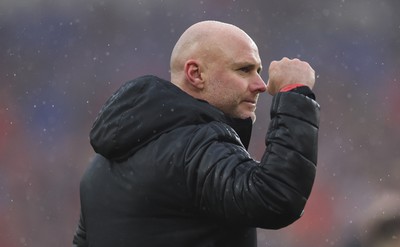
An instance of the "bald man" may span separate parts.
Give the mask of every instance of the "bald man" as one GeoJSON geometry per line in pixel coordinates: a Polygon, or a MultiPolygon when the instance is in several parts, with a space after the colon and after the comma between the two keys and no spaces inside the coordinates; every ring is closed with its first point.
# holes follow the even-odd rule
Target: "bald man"
{"type": "Polygon", "coordinates": [[[190,26],[178,40],[171,54],[171,77],[169,81],[150,75],[141,77],[125,83],[104,105],[94,123],[90,135],[90,141],[96,155],[83,176],[80,187],[81,216],[73,241],[74,246],[118,247],[127,246],[171,246],[176,247],[211,246],[257,246],[256,228],[277,229],[287,226],[300,218],[311,191],[316,172],[319,108],[312,90],[315,80],[314,71],[306,62],[284,58],[269,65],[269,79],[266,85],[260,75],[262,67],[257,45],[244,31],[233,25],[215,21],[203,21],[190,26]],[[266,136],[265,152],[260,162],[253,159],[247,151],[250,139],[252,125],[256,119],[255,110],[259,94],[266,91],[272,96],[271,119],[266,136]]]}

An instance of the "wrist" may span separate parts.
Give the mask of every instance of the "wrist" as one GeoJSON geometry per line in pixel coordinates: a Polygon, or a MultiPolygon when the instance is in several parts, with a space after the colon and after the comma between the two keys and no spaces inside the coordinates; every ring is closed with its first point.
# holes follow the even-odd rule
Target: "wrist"
{"type": "Polygon", "coordinates": [[[299,87],[301,87],[305,86],[304,84],[296,83],[294,84],[290,84],[285,86],[278,91],[281,92],[286,92],[290,91],[299,87]]]}

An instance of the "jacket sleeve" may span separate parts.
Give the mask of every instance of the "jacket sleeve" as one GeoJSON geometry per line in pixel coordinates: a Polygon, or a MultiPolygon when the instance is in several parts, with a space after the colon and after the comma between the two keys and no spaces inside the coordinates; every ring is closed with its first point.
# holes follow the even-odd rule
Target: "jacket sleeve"
{"type": "Polygon", "coordinates": [[[73,247],[88,247],[88,244],[86,240],[86,231],[82,214],[81,213],[80,218],[73,240],[73,247]]]}
{"type": "Polygon", "coordinates": [[[196,207],[207,216],[214,217],[227,222],[232,222],[248,226],[272,229],[277,229],[288,225],[300,218],[312,188],[316,172],[319,113],[319,105],[312,99],[300,94],[289,92],[275,94],[271,107],[271,120],[266,137],[266,149],[260,162],[253,160],[241,144],[238,136],[229,126],[214,122],[196,132],[187,147],[185,155],[187,182],[189,188],[194,194],[196,207]]]}

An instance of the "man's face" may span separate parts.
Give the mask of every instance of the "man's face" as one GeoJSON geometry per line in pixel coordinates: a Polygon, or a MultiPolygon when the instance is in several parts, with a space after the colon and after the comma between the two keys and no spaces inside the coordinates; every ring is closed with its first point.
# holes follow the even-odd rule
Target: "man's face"
{"type": "Polygon", "coordinates": [[[263,92],[267,89],[265,83],[260,76],[261,66],[261,61],[258,52],[257,46],[252,42],[237,42],[231,46],[227,45],[228,49],[224,48],[217,53],[208,67],[205,73],[207,77],[207,85],[205,89],[206,99],[209,103],[215,106],[224,112],[224,113],[233,117],[244,119],[251,117],[254,123],[256,105],[259,93],[263,92]]]}

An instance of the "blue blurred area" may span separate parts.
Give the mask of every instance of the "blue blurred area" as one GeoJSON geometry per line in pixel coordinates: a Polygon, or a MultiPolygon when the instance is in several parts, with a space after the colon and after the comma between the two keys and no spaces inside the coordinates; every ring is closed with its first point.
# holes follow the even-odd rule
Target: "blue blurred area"
{"type": "MultiPolygon", "coordinates": [[[[195,1],[171,0],[131,1],[92,1],[2,0],[0,6],[0,246],[70,246],[79,214],[79,180],[93,153],[88,140],[89,130],[102,104],[123,82],[145,74],[154,74],[169,80],[169,56],[175,41],[186,28],[197,21],[214,19],[232,23],[242,28],[257,42],[264,65],[263,77],[267,79],[268,63],[284,56],[306,60],[315,68],[317,75],[316,96],[322,107],[318,174],[314,189],[302,219],[291,226],[279,231],[259,230],[259,246],[277,247],[284,246],[343,246],[349,237],[346,233],[357,226],[360,216],[379,195],[400,188],[400,152],[398,146],[400,138],[400,116],[398,108],[400,102],[400,17],[397,13],[400,8],[400,2],[395,0],[353,0],[327,1],[309,0],[299,1],[277,0],[267,1],[247,0],[195,1]]],[[[263,139],[269,119],[268,111],[271,97],[265,94],[260,99],[250,152],[259,159],[264,149],[263,139]]]]}

